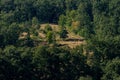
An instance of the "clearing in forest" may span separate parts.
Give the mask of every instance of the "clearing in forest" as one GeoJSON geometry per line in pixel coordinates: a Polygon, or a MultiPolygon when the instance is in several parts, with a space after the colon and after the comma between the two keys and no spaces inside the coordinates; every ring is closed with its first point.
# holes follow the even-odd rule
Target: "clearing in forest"
{"type": "MultiPolygon", "coordinates": [[[[58,39],[58,35],[56,40],[58,44],[70,47],[71,48],[75,48],[75,47],[80,45],[85,44],[85,42],[83,38],[78,35],[73,34],[75,33],[69,32],[68,33],[68,37],[64,40],[63,40],[59,38],[58,39]]],[[[40,29],[44,30],[46,25],[50,25],[53,31],[58,32],[59,32],[60,29],[58,25],[54,24],[41,24],[41,25],[40,29]]],[[[44,36],[45,39],[45,34],[44,34],[40,32],[39,34],[42,36],[44,36]]]]}

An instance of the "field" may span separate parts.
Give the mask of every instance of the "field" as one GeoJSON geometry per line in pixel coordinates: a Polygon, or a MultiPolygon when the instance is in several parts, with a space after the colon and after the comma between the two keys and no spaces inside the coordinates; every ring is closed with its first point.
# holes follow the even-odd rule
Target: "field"
{"type": "MultiPolygon", "coordinates": [[[[81,37],[80,36],[68,31],[68,37],[64,40],[60,39],[60,38],[58,35],[56,38],[56,42],[61,45],[70,47],[71,48],[75,48],[75,47],[80,45],[85,44],[85,42],[83,38],[81,37]]],[[[52,28],[53,31],[58,32],[60,31],[58,30],[60,30],[58,25],[54,24],[49,24],[52,28]]],[[[40,30],[44,30],[46,25],[49,25],[47,24],[41,24],[40,27],[41,25],[40,30]]],[[[43,38],[47,37],[46,36],[46,35],[40,32],[39,31],[39,36],[43,38]]]]}

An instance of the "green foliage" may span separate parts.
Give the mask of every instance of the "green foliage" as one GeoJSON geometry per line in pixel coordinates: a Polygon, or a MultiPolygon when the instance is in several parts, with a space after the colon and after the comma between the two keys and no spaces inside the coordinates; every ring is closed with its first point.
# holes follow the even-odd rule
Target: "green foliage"
{"type": "Polygon", "coordinates": [[[45,27],[45,33],[49,33],[47,32],[52,31],[52,28],[48,23],[45,27]]]}
{"type": "Polygon", "coordinates": [[[80,23],[79,28],[78,28],[81,33],[79,34],[82,36],[86,38],[90,38],[91,34],[93,34],[93,30],[92,26],[93,28],[92,22],[93,20],[92,9],[91,5],[93,5],[89,2],[82,2],[84,3],[80,3],[77,11],[78,11],[78,17],[77,15],[79,22],[80,20],[80,23]],[[83,34],[84,34],[84,35],[83,36],[83,34]]]}
{"type": "Polygon", "coordinates": [[[0,47],[3,47],[4,46],[4,42],[3,44],[4,40],[4,36],[0,34],[0,47]]]}
{"type": "Polygon", "coordinates": [[[99,6],[104,5],[105,9],[102,9],[104,11],[100,11],[102,10],[98,8],[94,9],[97,11],[98,11],[100,12],[96,12],[95,17],[95,33],[97,34],[97,38],[100,40],[110,40],[116,36],[120,35],[119,34],[118,30],[119,26],[119,22],[118,17],[119,19],[118,11],[114,11],[114,10],[118,10],[119,7],[118,6],[119,0],[116,0],[115,3],[113,0],[109,1],[101,1],[101,5],[98,6],[101,8],[103,8],[99,6]],[[115,7],[113,6],[116,5],[115,7]],[[108,11],[109,9],[109,13],[108,11]]]}
{"type": "Polygon", "coordinates": [[[77,9],[79,4],[81,4],[79,3],[83,1],[79,0],[73,0],[75,1],[71,0],[65,0],[66,4],[67,11],[68,10],[76,10],[77,9]]]}
{"type": "Polygon", "coordinates": [[[65,6],[65,1],[63,0],[56,0],[58,1],[54,0],[53,1],[49,0],[34,0],[36,1],[32,0],[21,1],[17,0],[1,0],[0,5],[0,12],[2,11],[8,14],[10,12],[12,12],[14,20],[13,18],[12,21],[22,22],[30,20],[34,17],[37,17],[39,21],[44,22],[48,22],[57,23],[57,21],[59,17],[59,15],[65,12],[65,8],[64,4],[65,6]]]}
{"type": "Polygon", "coordinates": [[[31,50],[28,48],[17,48],[14,46],[6,46],[4,50],[3,49],[3,54],[0,54],[0,56],[2,56],[0,59],[0,66],[1,64],[0,68],[2,71],[0,73],[1,76],[0,77],[0,79],[5,79],[5,80],[9,79],[11,80],[16,79],[20,80],[21,79],[29,79],[33,77],[29,75],[31,75],[31,72],[29,72],[33,69],[31,69],[32,67],[31,62],[32,64],[31,57],[32,59],[31,54],[31,50]],[[8,77],[5,77],[6,76],[8,77]]]}
{"type": "Polygon", "coordinates": [[[17,44],[18,46],[22,46],[23,48],[23,46],[32,47],[34,46],[34,42],[31,38],[29,34],[25,37],[27,38],[21,39],[19,40],[17,44]]]}
{"type": "Polygon", "coordinates": [[[58,1],[59,0],[55,1],[57,0],[50,1],[52,0],[37,0],[34,4],[34,5],[36,9],[37,10],[36,15],[39,19],[41,22],[53,22],[51,23],[58,22],[55,20],[58,20],[59,15],[64,12],[64,9],[61,9],[64,7],[60,5],[63,1],[62,0],[58,1]]]}
{"type": "Polygon", "coordinates": [[[2,11],[8,12],[15,9],[14,5],[15,7],[14,3],[14,0],[1,0],[0,3],[0,7],[1,5],[0,9],[2,9],[2,11]]]}
{"type": "Polygon", "coordinates": [[[92,80],[92,78],[88,76],[86,77],[79,77],[81,78],[77,80],[92,80]]]}
{"type": "Polygon", "coordinates": [[[65,27],[66,19],[67,18],[63,15],[60,15],[58,24],[62,27],[65,27]]]}
{"type": "Polygon", "coordinates": [[[68,33],[66,29],[64,29],[60,31],[60,38],[64,39],[68,37],[67,35],[68,33]]]}
{"type": "Polygon", "coordinates": [[[66,29],[66,16],[62,15],[59,17],[59,23],[58,21],[60,28],[60,38],[64,38],[62,39],[67,38],[67,35],[68,33],[66,29]]]}
{"type": "MultiPolygon", "coordinates": [[[[120,59],[119,61],[120,55],[120,5],[119,7],[120,1],[118,0],[51,0],[1,0],[0,3],[0,80],[79,80],[77,79],[84,80],[120,80],[120,59]],[[51,45],[43,46],[47,42],[42,41],[42,42],[35,40],[29,36],[37,37],[39,32],[38,31],[40,27],[38,22],[43,23],[58,23],[60,27],[60,38],[66,39],[68,34],[67,30],[72,31],[77,34],[85,38],[85,46],[78,47],[73,49],[66,47],[62,48],[62,47],[57,45],[49,46],[51,45]],[[24,32],[29,33],[26,37],[20,40],[20,35],[24,32]],[[40,45],[35,47],[35,44],[40,45]]],[[[47,34],[46,38],[49,43],[54,43],[55,39],[55,33],[52,29],[50,25],[46,25],[45,29],[45,33],[47,34]]]]}
{"type": "Polygon", "coordinates": [[[72,10],[70,11],[66,11],[66,25],[68,26],[72,26],[72,22],[77,21],[78,14],[77,10],[72,10]]]}
{"type": "Polygon", "coordinates": [[[85,58],[81,53],[78,53],[75,51],[72,52],[66,49],[54,47],[41,46],[34,48],[9,46],[6,46],[4,50],[0,54],[0,79],[2,79],[2,78],[6,80],[7,79],[11,80],[16,79],[20,80],[23,79],[27,79],[31,80],[34,79],[38,80],[40,79],[45,80],[43,79],[49,80],[53,79],[54,80],[58,80],[58,79],[62,80],[62,79],[66,80],[70,79],[74,80],[78,79],[78,78],[86,73],[86,69],[90,69],[87,66],[85,58]],[[72,76],[69,75],[73,74],[72,75],[72,76]],[[6,76],[8,77],[5,77],[6,76]]]}
{"type": "Polygon", "coordinates": [[[109,79],[114,80],[119,80],[120,78],[120,71],[119,73],[120,69],[120,62],[119,58],[117,58],[113,59],[113,60],[108,62],[105,67],[104,72],[104,76],[103,74],[102,80],[111,80],[109,79]]]}
{"type": "Polygon", "coordinates": [[[52,31],[48,31],[47,34],[47,39],[48,43],[52,43],[55,42],[55,37],[53,32],[52,31]]]}
{"type": "MultiPolygon", "coordinates": [[[[79,35],[86,37],[84,38],[89,38],[91,36],[87,35],[91,33],[87,30],[89,29],[83,28],[85,29],[81,29],[79,32],[79,35]]],[[[77,32],[76,31],[76,33],[77,33],[77,32]]]]}
{"type": "Polygon", "coordinates": [[[7,25],[11,24],[14,20],[14,13],[11,11],[7,13],[2,11],[1,12],[0,16],[1,20],[0,21],[3,22],[8,23],[5,25],[7,25]]]}
{"type": "Polygon", "coordinates": [[[32,20],[32,27],[36,28],[34,29],[39,29],[40,28],[38,19],[35,17],[33,17],[32,20]]]}
{"type": "Polygon", "coordinates": [[[21,30],[21,29],[18,25],[17,23],[12,23],[11,25],[7,26],[2,26],[1,33],[1,35],[3,36],[4,42],[3,40],[4,45],[15,45],[18,40],[21,30]]]}

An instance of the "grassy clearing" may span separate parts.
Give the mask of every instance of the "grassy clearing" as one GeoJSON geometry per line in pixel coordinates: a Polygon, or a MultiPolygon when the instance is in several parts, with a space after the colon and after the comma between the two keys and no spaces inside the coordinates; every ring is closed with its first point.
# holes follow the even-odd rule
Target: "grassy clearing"
{"type": "MultiPolygon", "coordinates": [[[[66,40],[62,40],[58,37],[60,36],[56,36],[57,43],[61,45],[70,47],[71,48],[75,48],[75,47],[80,45],[85,44],[85,42],[81,36],[77,35],[73,34],[75,33],[69,32],[68,34],[68,38],[66,40]]],[[[53,31],[58,32],[59,32],[60,29],[58,25],[54,24],[49,24],[51,26],[53,30],[53,31]]],[[[41,24],[41,25],[40,29],[43,30],[45,29],[45,27],[47,24],[41,24]]],[[[41,37],[45,38],[45,34],[44,34],[40,32],[39,35],[40,33],[41,37]]]]}
{"type": "MultiPolygon", "coordinates": [[[[40,38],[41,42],[42,40],[41,44],[43,41],[43,45],[45,41],[46,43],[46,34],[44,33],[45,27],[46,25],[50,25],[52,29],[55,33],[56,37],[56,41],[59,45],[71,47],[69,48],[75,48],[75,47],[80,45],[85,44],[85,42],[83,38],[83,37],[80,36],[73,33],[69,31],[68,32],[68,37],[64,40],[63,40],[60,38],[58,32],[59,34],[60,28],[58,25],[54,24],[41,24],[40,27],[41,28],[37,31],[39,31],[38,36],[33,36],[31,33],[30,37],[36,39],[36,38],[40,38]]],[[[28,33],[26,32],[24,32],[20,35],[20,39],[22,39],[26,37],[28,33]]]]}

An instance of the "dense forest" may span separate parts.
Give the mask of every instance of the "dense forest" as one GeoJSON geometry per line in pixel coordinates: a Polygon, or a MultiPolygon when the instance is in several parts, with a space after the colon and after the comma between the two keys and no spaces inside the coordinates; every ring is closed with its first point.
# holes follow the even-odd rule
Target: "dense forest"
{"type": "Polygon", "coordinates": [[[120,0],[0,0],[0,80],[120,80],[120,0]],[[84,44],[78,45],[76,47],[72,48],[66,45],[59,44],[58,40],[59,41],[67,41],[69,33],[73,33],[82,37],[85,42],[84,44]],[[58,31],[55,31],[50,24],[58,25],[58,31]],[[41,31],[41,24],[46,24],[44,28],[41,31]],[[40,33],[44,33],[45,37],[44,38],[40,37],[40,33]],[[60,37],[57,39],[58,35],[60,37]]]}

